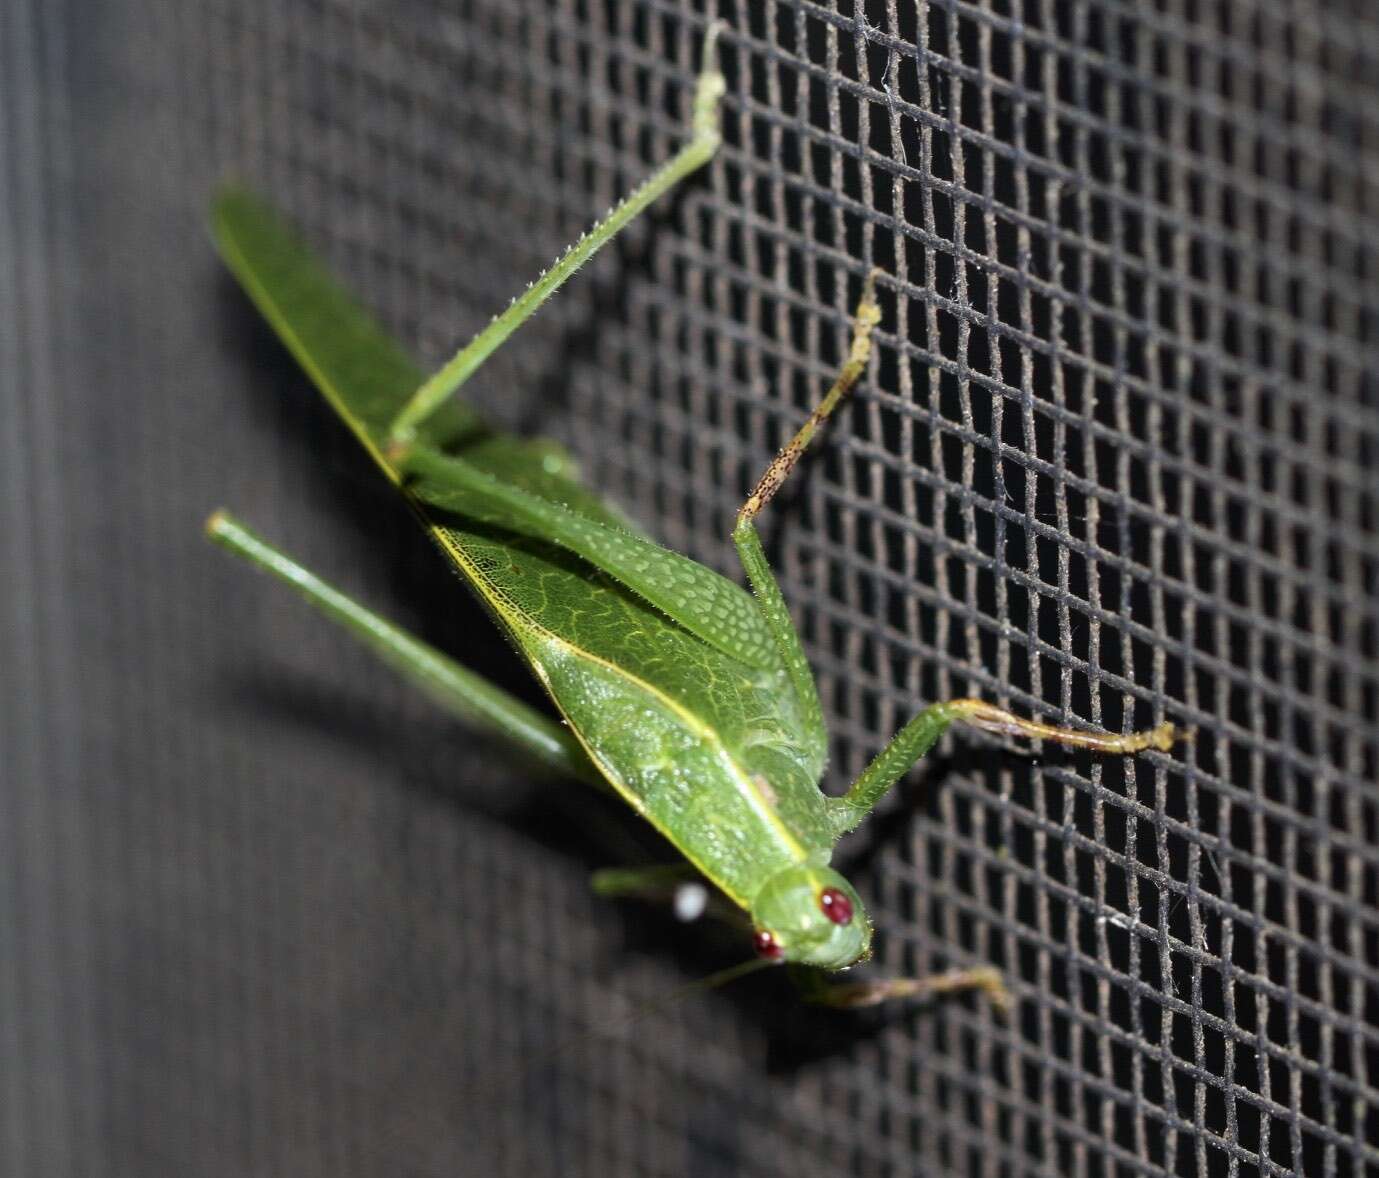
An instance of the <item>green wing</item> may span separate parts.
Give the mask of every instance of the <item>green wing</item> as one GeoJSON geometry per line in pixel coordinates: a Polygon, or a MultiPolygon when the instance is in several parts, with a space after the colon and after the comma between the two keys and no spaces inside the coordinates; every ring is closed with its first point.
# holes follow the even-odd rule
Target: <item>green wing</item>
{"type": "MultiPolygon", "coordinates": [[[[727,579],[633,534],[619,514],[560,470],[548,445],[499,434],[453,398],[420,428],[418,454],[436,454],[434,462],[412,461],[405,474],[384,455],[388,426],[424,376],[267,207],[244,192],[228,191],[216,199],[212,228],[221,253],[255,303],[388,477],[408,494],[430,533],[523,653],[590,754],[629,801],[683,848],[684,825],[728,855],[734,829],[775,824],[781,851],[831,845],[817,787],[824,757],[822,734],[811,732],[751,596],[727,579]]],[[[718,878],[718,862],[700,863],[718,878]]]]}
{"type": "MultiPolygon", "coordinates": [[[[219,194],[212,209],[212,229],[219,252],[248,294],[319,389],[392,481],[399,482],[400,474],[381,453],[387,429],[401,404],[423,380],[423,374],[380,327],[341,287],[271,210],[253,195],[232,189],[219,194]]],[[[453,398],[427,424],[421,434],[429,444],[452,453],[462,452],[469,461],[525,490],[554,500],[612,526],[627,526],[622,516],[561,472],[550,443],[517,439],[492,431],[474,411],[453,398]]]]}

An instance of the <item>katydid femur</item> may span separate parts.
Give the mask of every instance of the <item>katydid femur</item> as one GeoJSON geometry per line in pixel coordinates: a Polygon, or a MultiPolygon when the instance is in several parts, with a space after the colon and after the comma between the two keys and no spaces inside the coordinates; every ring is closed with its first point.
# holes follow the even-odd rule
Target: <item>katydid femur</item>
{"type": "MultiPolygon", "coordinates": [[[[565,723],[543,715],[360,606],[220,511],[207,524],[212,538],[286,581],[470,723],[495,732],[549,767],[610,787],[667,838],[699,873],[749,916],[762,958],[836,972],[869,957],[872,929],[856,890],[829,864],[835,846],[953,723],[1120,755],[1171,746],[1173,726],[1122,735],[1075,730],[1028,721],[976,699],[929,706],[899,732],[844,795],[830,798],[819,789],[828,742],[816,686],[753,523],[820,427],[865,371],[880,312],[867,276],[846,363],[817,409],[770,465],[739,513],[733,539],[753,592],[641,536],[623,517],[573,480],[551,446],[493,432],[451,395],[582,263],[648,204],[713,157],[720,143],[718,108],[725,86],[715,60],[716,25],[707,34],[689,142],[428,381],[265,206],[243,192],[225,191],[214,202],[213,231],[228,266],[349,427],[414,506],[425,527],[529,663],[565,723]]],[[[972,986],[1003,994],[994,971],[982,968],[926,979],[841,985],[816,977],[810,997],[846,1005],[972,986]]],[[[634,891],[653,876],[624,871],[604,878],[604,891],[634,891]]]]}

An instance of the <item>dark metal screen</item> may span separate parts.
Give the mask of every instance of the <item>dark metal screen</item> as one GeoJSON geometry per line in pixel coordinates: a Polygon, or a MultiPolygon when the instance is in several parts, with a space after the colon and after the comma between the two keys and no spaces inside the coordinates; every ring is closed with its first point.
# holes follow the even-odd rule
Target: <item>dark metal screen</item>
{"type": "Polygon", "coordinates": [[[148,3],[8,0],[0,25],[0,1172],[17,1175],[1305,1175],[1379,1174],[1379,394],[1375,382],[1379,202],[1379,15],[1367,0],[921,0],[723,3],[726,147],[710,168],[603,258],[483,371],[473,396],[504,423],[562,437],[602,487],[672,545],[730,572],[729,526],[741,496],[828,381],[865,268],[886,271],[880,361],[765,530],[822,683],[838,789],[922,702],[967,693],[1117,730],[1164,716],[1196,728],[1195,742],[1129,764],[949,739],[844,852],[880,929],[878,969],[911,973],[991,961],[1006,971],[1018,1008],[1007,1022],[972,1001],[866,1017],[810,1012],[772,976],[686,997],[677,988],[741,957],[740,942],[587,896],[585,874],[642,837],[617,808],[531,775],[496,746],[457,730],[299,604],[201,543],[201,517],[224,503],[370,602],[526,693],[514,663],[211,257],[203,215],[214,182],[236,175],[286,209],[405,341],[432,362],[469,334],[680,139],[705,10],[676,0],[165,0],[148,3]]]}

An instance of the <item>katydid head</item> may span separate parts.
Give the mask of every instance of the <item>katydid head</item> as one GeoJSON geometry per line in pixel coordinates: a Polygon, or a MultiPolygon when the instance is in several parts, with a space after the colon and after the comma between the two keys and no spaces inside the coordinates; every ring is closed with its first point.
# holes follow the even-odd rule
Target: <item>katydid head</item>
{"type": "Polygon", "coordinates": [[[751,904],[757,953],[765,959],[831,969],[843,969],[865,958],[870,952],[871,928],[860,899],[849,883],[832,868],[805,865],[782,870],[768,879],[751,904]]]}

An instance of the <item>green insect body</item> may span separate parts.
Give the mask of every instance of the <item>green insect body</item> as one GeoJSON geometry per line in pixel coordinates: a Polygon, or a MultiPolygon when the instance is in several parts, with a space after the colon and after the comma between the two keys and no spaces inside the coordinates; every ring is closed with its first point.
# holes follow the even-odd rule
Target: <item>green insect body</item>
{"type": "MultiPolygon", "coordinates": [[[[844,942],[832,957],[815,950],[798,959],[838,968],[858,959],[867,949],[864,918],[845,928],[814,914],[813,896],[826,885],[844,889],[860,915],[862,902],[827,863],[840,831],[839,813],[817,787],[827,756],[822,731],[808,722],[818,698],[800,699],[786,665],[750,594],[723,576],[634,534],[619,516],[561,473],[550,473],[525,442],[489,432],[459,402],[449,401],[419,428],[420,441],[404,474],[387,458],[391,423],[423,376],[385,340],[269,210],[247,195],[227,192],[214,206],[215,235],[231,267],[378,462],[419,504],[432,534],[525,656],[592,762],[619,793],[731,899],[747,910],[763,888],[777,914],[786,896],[807,892],[811,916],[791,919],[789,927],[827,925],[825,943],[844,942]],[[766,883],[780,874],[805,881],[792,890],[766,883]]],[[[800,944],[820,940],[801,927],[800,944]]]]}
{"type": "MultiPolygon", "coordinates": [[[[215,202],[212,227],[222,255],[256,304],[388,477],[408,496],[429,532],[528,662],[564,719],[562,727],[327,586],[223,512],[211,517],[211,537],[281,577],[472,722],[494,729],[551,766],[611,787],[670,841],[696,870],[750,917],[764,959],[841,970],[870,955],[871,927],[858,894],[829,864],[835,845],[956,719],[1002,735],[1038,736],[1116,753],[1168,747],[1171,726],[1120,736],[1045,727],[971,699],[935,705],[916,716],[843,797],[829,798],[818,787],[826,762],[826,731],[813,678],[752,524],[820,425],[865,369],[871,334],[880,317],[867,280],[849,361],[820,407],[771,466],[741,512],[733,535],[754,593],[642,536],[617,512],[574,480],[551,445],[498,434],[449,394],[592,253],[648,203],[711,157],[718,146],[716,107],[724,85],[714,67],[711,29],[690,143],[428,382],[267,207],[243,192],[226,191],[215,202]]],[[[972,970],[927,980],[816,988],[813,997],[845,1005],[969,985],[1003,993],[991,970],[972,970]]]]}

